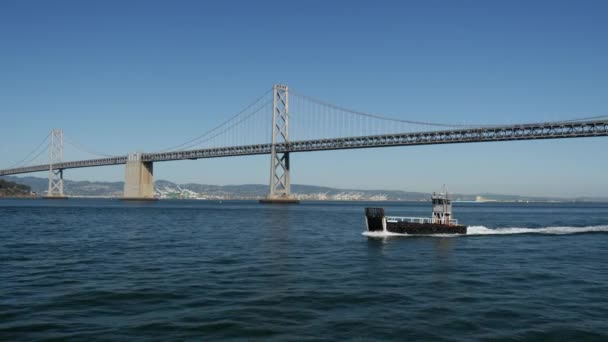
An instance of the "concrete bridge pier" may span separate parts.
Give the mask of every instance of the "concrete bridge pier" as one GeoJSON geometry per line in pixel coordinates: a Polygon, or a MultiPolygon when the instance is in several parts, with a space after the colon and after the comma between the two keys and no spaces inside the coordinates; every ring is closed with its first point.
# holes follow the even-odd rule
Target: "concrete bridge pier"
{"type": "Polygon", "coordinates": [[[141,160],[141,153],[129,153],[125,168],[124,196],[122,200],[134,200],[138,201],[147,200],[157,200],[154,196],[153,164],[152,162],[145,162],[141,160]]]}

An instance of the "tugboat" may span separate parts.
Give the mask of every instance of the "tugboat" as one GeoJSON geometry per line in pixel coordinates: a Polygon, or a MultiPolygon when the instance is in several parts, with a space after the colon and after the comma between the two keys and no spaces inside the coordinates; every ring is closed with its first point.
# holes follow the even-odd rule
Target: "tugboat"
{"type": "Polygon", "coordinates": [[[413,235],[454,234],[467,234],[467,226],[459,225],[457,220],[452,218],[452,203],[448,196],[447,192],[444,187],[444,192],[436,194],[434,192],[431,197],[432,203],[432,217],[407,217],[385,216],[384,208],[365,208],[367,230],[371,232],[381,232],[381,231],[393,233],[413,235]]]}

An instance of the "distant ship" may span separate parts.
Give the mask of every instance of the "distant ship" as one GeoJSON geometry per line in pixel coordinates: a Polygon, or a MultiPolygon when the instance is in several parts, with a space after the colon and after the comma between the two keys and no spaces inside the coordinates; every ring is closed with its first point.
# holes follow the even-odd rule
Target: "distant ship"
{"type": "Polygon", "coordinates": [[[444,192],[436,194],[434,192],[431,197],[432,201],[432,217],[408,217],[386,216],[383,208],[365,208],[367,230],[371,232],[387,232],[403,234],[421,235],[444,234],[467,234],[467,226],[459,225],[457,220],[452,218],[452,203],[448,196],[447,190],[444,187],[444,192]]]}

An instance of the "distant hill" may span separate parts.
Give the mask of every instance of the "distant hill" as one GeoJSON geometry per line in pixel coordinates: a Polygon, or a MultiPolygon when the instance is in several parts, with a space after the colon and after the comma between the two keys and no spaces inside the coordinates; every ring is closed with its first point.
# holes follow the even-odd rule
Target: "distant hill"
{"type": "Polygon", "coordinates": [[[18,197],[29,196],[31,192],[30,186],[2,179],[0,179],[0,197],[18,197]]]}
{"type": "MultiPolygon", "coordinates": [[[[303,199],[320,200],[428,200],[429,194],[425,193],[384,190],[362,190],[340,189],[318,186],[293,184],[291,188],[293,194],[303,199]]],[[[202,194],[207,198],[236,198],[257,199],[266,197],[268,193],[268,185],[259,184],[227,185],[220,186],[188,183],[189,184],[177,184],[163,180],[155,181],[155,188],[157,192],[167,194],[176,193],[183,193],[179,189],[195,192],[193,193],[202,194]]]]}
{"type": "MultiPolygon", "coordinates": [[[[64,180],[64,193],[69,196],[90,197],[121,197],[124,189],[123,182],[101,182],[79,181],[64,180]]],[[[45,195],[49,187],[48,178],[32,177],[31,176],[25,177],[6,176],[1,178],[11,181],[17,182],[28,185],[32,191],[40,195],[45,195]]]]}
{"type": "MultiPolygon", "coordinates": [[[[268,193],[268,185],[262,184],[222,185],[212,185],[191,183],[179,184],[164,180],[156,180],[155,185],[155,193],[162,198],[188,198],[211,199],[255,199],[264,198],[268,193]]],[[[299,198],[305,200],[355,200],[372,201],[376,200],[407,201],[429,201],[429,193],[403,191],[399,190],[374,190],[340,189],[319,186],[293,184],[292,193],[299,198]]],[[[78,197],[108,197],[117,198],[123,195],[124,182],[97,182],[64,180],[64,191],[67,196],[78,197]]],[[[451,196],[454,200],[467,201],[485,201],[490,202],[497,201],[520,202],[530,201],[534,202],[563,201],[608,202],[608,198],[596,198],[592,197],[572,198],[538,197],[484,193],[480,194],[452,194],[451,196]]],[[[3,178],[9,181],[25,184],[30,187],[32,191],[40,195],[45,195],[48,188],[48,179],[37,177],[19,177],[9,176],[3,178]]]]}

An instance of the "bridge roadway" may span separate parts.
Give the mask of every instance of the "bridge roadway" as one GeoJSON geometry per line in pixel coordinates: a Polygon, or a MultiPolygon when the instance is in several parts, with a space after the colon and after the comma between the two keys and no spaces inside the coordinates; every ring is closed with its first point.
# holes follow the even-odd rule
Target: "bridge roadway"
{"type": "MultiPolygon", "coordinates": [[[[421,145],[483,142],[590,137],[608,136],[608,120],[594,120],[590,121],[553,122],[486,127],[407,133],[322,139],[310,140],[276,144],[276,152],[304,152],[328,150],[421,145]]],[[[261,144],[155,153],[146,153],[141,156],[143,162],[156,162],[178,160],[225,157],[234,156],[270,154],[272,145],[267,143],[261,144]]],[[[128,156],[117,156],[105,158],[65,162],[53,165],[54,170],[126,164],[128,156]]],[[[49,164],[39,165],[0,170],[0,176],[45,171],[49,171],[49,164]]]]}

